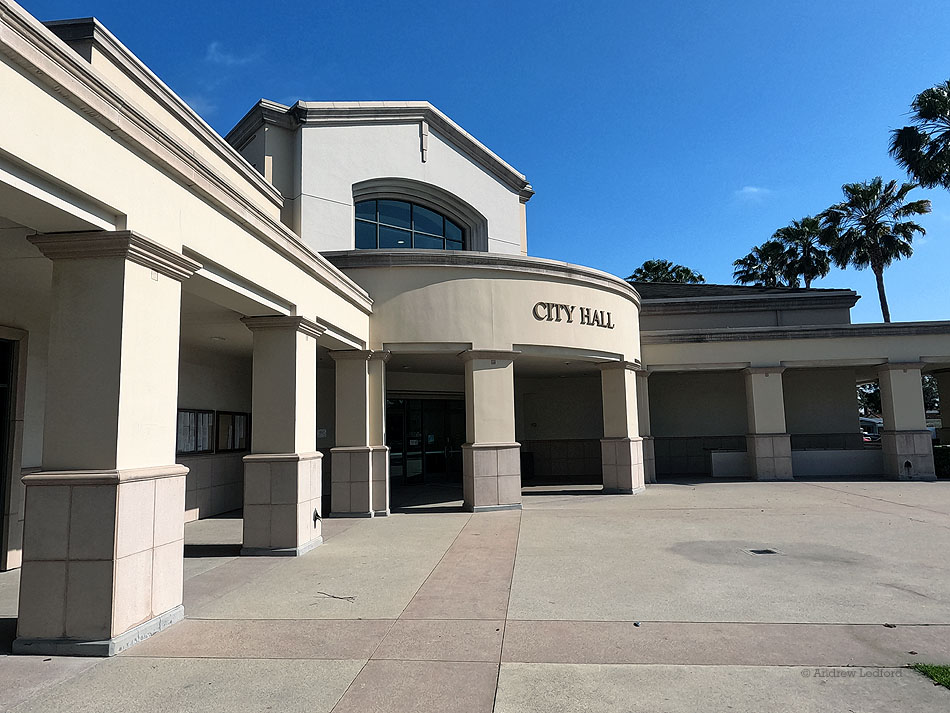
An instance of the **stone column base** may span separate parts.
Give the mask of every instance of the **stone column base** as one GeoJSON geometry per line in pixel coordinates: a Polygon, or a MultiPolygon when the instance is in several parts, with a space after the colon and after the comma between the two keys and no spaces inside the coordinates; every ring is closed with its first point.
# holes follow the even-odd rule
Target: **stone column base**
{"type": "Polygon", "coordinates": [[[242,555],[285,556],[300,556],[322,543],[322,454],[316,452],[296,454],[252,454],[244,457],[245,471],[242,555]]]}
{"type": "Polygon", "coordinates": [[[753,480],[793,480],[793,471],[791,453],[790,436],[787,432],[782,434],[747,434],[746,439],[749,471],[753,480]]]}
{"type": "Polygon", "coordinates": [[[603,479],[603,492],[609,494],[635,494],[645,490],[644,477],[644,466],[643,439],[639,437],[629,438],[605,438],[601,440],[603,479]]]}
{"type": "Polygon", "coordinates": [[[521,509],[520,443],[476,443],[462,445],[463,467],[463,493],[465,509],[472,512],[515,509],[521,509]]]}
{"type": "Polygon", "coordinates": [[[916,480],[931,481],[936,480],[931,434],[929,430],[911,431],[890,431],[884,430],[881,435],[885,474],[897,480],[916,480]]]}
{"type": "Polygon", "coordinates": [[[657,484],[654,440],[652,436],[642,436],[642,443],[644,480],[644,484],[657,484]]]}
{"type": "Polygon", "coordinates": [[[331,473],[331,495],[332,517],[377,517],[390,515],[389,494],[389,448],[385,446],[362,446],[360,447],[339,447],[331,449],[332,466],[331,473]]]}
{"type": "Polygon", "coordinates": [[[182,599],[185,477],[189,469],[179,465],[154,467],[121,470],[38,472],[22,477],[26,490],[23,562],[21,572],[17,637],[12,650],[22,654],[112,656],[183,618],[182,599]]]}

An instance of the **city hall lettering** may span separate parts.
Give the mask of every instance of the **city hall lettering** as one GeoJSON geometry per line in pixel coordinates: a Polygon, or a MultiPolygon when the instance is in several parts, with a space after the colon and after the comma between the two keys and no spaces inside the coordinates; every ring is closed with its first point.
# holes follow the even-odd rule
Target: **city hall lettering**
{"type": "Polygon", "coordinates": [[[535,319],[539,321],[574,323],[575,317],[580,325],[594,326],[609,329],[614,329],[611,312],[573,305],[543,302],[537,302],[531,311],[535,319]]]}

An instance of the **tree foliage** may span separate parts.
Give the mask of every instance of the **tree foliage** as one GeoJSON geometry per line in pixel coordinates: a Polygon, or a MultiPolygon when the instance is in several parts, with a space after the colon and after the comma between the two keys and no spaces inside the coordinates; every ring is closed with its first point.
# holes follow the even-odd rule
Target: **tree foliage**
{"type": "Polygon", "coordinates": [[[744,257],[733,262],[734,270],[733,276],[736,283],[769,287],[799,287],[799,282],[790,267],[787,247],[780,241],[773,239],[752,248],[751,252],[744,257]]]}
{"type": "Polygon", "coordinates": [[[950,80],[917,94],[911,105],[912,124],[891,132],[890,153],[917,183],[928,188],[940,186],[950,189],[950,80]]]}
{"type": "Polygon", "coordinates": [[[890,315],[884,288],[883,272],[892,262],[913,255],[912,241],[915,234],[925,234],[924,228],[909,218],[931,212],[930,200],[907,201],[907,196],[916,186],[912,183],[899,184],[894,180],[884,183],[881,176],[867,182],[842,185],[845,200],[830,207],[821,214],[822,226],[822,240],[828,247],[831,260],[839,267],[853,266],[860,270],[870,268],[875,275],[884,322],[890,322],[890,315]]]}
{"type": "Polygon", "coordinates": [[[821,221],[819,217],[808,216],[800,220],[793,221],[789,225],[779,229],[772,235],[772,240],[780,242],[785,248],[784,262],[786,282],[797,284],[800,277],[806,288],[810,288],[813,280],[822,278],[828,274],[831,264],[831,258],[821,242],[822,232],[821,221]]]}
{"type": "Polygon", "coordinates": [[[660,259],[647,260],[626,279],[633,282],[683,283],[688,284],[698,284],[706,282],[703,275],[685,266],[672,263],[671,261],[660,259]]]}

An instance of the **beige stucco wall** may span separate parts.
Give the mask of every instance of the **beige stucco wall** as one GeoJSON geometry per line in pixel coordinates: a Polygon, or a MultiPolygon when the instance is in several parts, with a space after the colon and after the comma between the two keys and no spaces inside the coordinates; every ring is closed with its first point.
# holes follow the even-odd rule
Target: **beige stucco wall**
{"type": "Polygon", "coordinates": [[[641,316],[641,326],[643,330],[705,329],[724,327],[765,327],[799,325],[838,324],[850,324],[850,309],[838,307],[826,309],[788,309],[772,310],[762,309],[760,304],[732,311],[694,312],[679,314],[650,314],[648,307],[641,316]]]}
{"type": "Polygon", "coordinates": [[[280,189],[299,223],[291,222],[307,244],[320,251],[353,249],[354,243],[353,186],[368,180],[386,178],[407,179],[433,185],[460,197],[488,220],[489,252],[523,254],[525,215],[518,193],[502,183],[449,143],[434,128],[429,131],[426,160],[422,159],[419,121],[401,123],[385,122],[343,126],[305,126],[293,132],[268,128],[267,151],[274,151],[275,184],[280,189]],[[288,178],[283,172],[286,165],[293,165],[295,151],[299,151],[299,177],[288,178]]]}
{"type": "Polygon", "coordinates": [[[534,345],[596,351],[618,355],[629,362],[639,359],[638,310],[634,295],[621,289],[615,291],[576,279],[505,268],[501,264],[496,268],[454,266],[438,267],[389,267],[345,269],[346,273],[370,293],[375,302],[370,339],[374,348],[401,343],[466,343],[477,349],[510,349],[515,345],[534,345]],[[611,313],[614,329],[579,324],[576,314],[573,323],[536,320],[531,313],[538,301],[584,306],[611,313]]]}
{"type": "MultiPolygon", "coordinates": [[[[170,176],[106,130],[70,104],[38,85],[36,80],[4,56],[0,60],[0,95],[8,97],[6,121],[0,122],[0,145],[29,171],[52,177],[58,185],[66,186],[66,199],[80,206],[94,205],[100,214],[109,215],[112,227],[132,229],[173,250],[189,250],[199,261],[212,262],[243,278],[244,284],[280,299],[291,310],[365,341],[368,329],[367,302],[329,267],[307,267],[305,262],[326,264],[315,257],[305,258],[289,237],[274,231],[267,239],[230,214],[170,176]],[[276,243],[301,253],[301,260],[293,261],[275,247],[276,243]],[[323,274],[338,283],[334,289],[320,281],[323,274]]],[[[18,205],[0,203],[0,213],[13,217],[18,205]]],[[[75,222],[61,226],[43,225],[42,229],[68,230],[83,227],[75,222]]]]}
{"type": "Polygon", "coordinates": [[[599,376],[590,377],[518,378],[516,369],[515,387],[516,397],[516,439],[525,440],[601,439],[604,435],[599,376]]]}
{"type": "Polygon", "coordinates": [[[783,382],[786,424],[788,432],[792,434],[855,433],[859,431],[856,396],[856,376],[853,369],[788,369],[782,374],[783,382]]]}
{"type": "Polygon", "coordinates": [[[179,408],[203,409],[250,412],[251,408],[251,378],[252,362],[249,354],[244,357],[204,350],[190,349],[186,347],[181,350],[179,366],[179,408]]]}
{"type": "Polygon", "coordinates": [[[722,372],[653,373],[649,378],[649,392],[652,435],[656,437],[714,436],[731,436],[747,434],[747,418],[744,376],[738,371],[722,372]]]}

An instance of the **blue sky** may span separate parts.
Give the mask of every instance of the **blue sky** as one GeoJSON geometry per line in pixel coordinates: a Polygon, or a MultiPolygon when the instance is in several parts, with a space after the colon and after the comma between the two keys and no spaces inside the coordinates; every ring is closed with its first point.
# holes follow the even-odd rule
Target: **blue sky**
{"type": "MultiPolygon", "coordinates": [[[[298,100],[428,99],[528,177],[538,193],[528,205],[529,251],[533,255],[586,264],[626,276],[646,258],[668,258],[701,271],[709,281],[731,283],[731,262],[793,219],[816,213],[840,199],[842,182],[905,177],[887,153],[888,131],[906,123],[908,105],[917,92],[950,78],[950,3],[870,0],[847,2],[559,2],[541,3],[429,1],[401,2],[318,0],[309,3],[189,2],[135,3],[108,0],[26,1],[25,7],[42,20],[95,15],[223,135],[260,96],[287,103],[298,100]]],[[[928,232],[909,261],[897,263],[884,274],[893,320],[950,319],[950,192],[916,190],[933,201],[934,213],[921,219],[928,232]]],[[[834,271],[815,287],[854,287],[863,297],[853,312],[854,321],[881,321],[872,273],[834,271]]]]}

